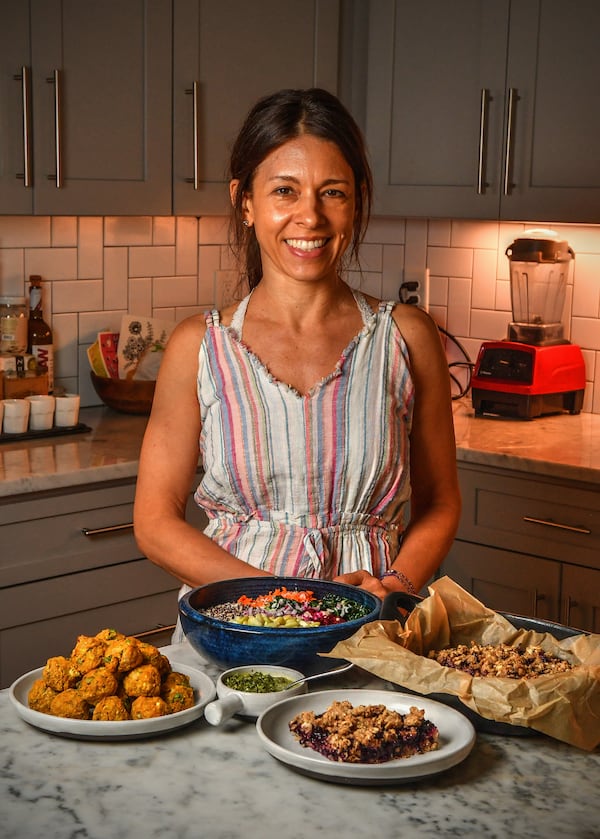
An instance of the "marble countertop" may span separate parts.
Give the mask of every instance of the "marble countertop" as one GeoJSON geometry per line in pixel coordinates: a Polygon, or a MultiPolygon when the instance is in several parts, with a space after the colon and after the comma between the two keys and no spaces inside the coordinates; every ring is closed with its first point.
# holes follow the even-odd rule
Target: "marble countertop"
{"type": "MultiPolygon", "coordinates": [[[[351,836],[384,839],[457,836],[496,839],[538,839],[549,836],[577,839],[600,838],[596,804],[600,767],[600,754],[584,752],[541,736],[502,737],[479,733],[473,750],[463,762],[439,775],[391,786],[347,786],[304,776],[274,759],[264,750],[252,722],[234,718],[218,729],[210,726],[203,718],[176,732],[146,740],[104,743],[69,740],[43,732],[23,722],[12,707],[6,690],[0,693],[0,833],[9,839],[84,837],[91,839],[158,837],[165,839],[231,839],[235,837],[258,839],[289,835],[351,836]]],[[[352,688],[398,689],[357,668],[347,674],[312,683],[312,690],[352,688]]],[[[204,661],[186,644],[164,648],[171,659],[200,668],[215,680],[218,670],[204,661]]]]}
{"type": "MultiPolygon", "coordinates": [[[[119,414],[105,407],[83,409],[79,419],[92,430],[82,434],[0,443],[0,498],[29,493],[134,477],[137,473],[139,453],[147,417],[119,414]]],[[[548,416],[529,421],[474,416],[469,398],[454,403],[455,432],[459,462],[476,463],[557,478],[600,484],[600,415],[589,414],[548,416]]]]}

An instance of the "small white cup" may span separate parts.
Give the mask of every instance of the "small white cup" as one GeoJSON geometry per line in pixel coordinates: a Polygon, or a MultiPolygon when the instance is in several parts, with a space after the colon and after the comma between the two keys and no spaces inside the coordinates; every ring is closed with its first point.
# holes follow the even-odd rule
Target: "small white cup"
{"type": "Polygon", "coordinates": [[[29,427],[32,431],[43,430],[48,430],[52,428],[54,419],[55,403],[55,397],[50,395],[32,395],[25,398],[30,402],[29,427]]]}
{"type": "Polygon", "coordinates": [[[3,401],[4,410],[3,423],[3,432],[9,434],[15,434],[27,432],[30,409],[30,404],[28,400],[23,398],[17,398],[15,399],[7,399],[3,401]]]}
{"type": "Polygon", "coordinates": [[[77,425],[79,416],[80,402],[80,395],[67,393],[63,395],[55,397],[55,425],[58,427],[69,427],[77,425]]]}

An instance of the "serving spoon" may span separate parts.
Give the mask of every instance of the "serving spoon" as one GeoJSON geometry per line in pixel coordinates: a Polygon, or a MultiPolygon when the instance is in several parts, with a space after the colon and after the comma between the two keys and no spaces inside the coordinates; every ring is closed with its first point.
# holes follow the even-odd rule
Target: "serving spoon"
{"type": "Polygon", "coordinates": [[[293,682],[284,689],[288,690],[300,684],[313,680],[324,678],[328,676],[345,672],[354,667],[354,663],[350,662],[328,671],[323,672],[303,677],[293,682]]]}

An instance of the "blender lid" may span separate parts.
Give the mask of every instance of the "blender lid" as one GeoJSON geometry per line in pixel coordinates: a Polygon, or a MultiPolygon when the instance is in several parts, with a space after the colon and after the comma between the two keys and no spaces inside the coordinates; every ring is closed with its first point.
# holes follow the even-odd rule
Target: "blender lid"
{"type": "Polygon", "coordinates": [[[565,240],[560,240],[554,231],[533,229],[524,232],[523,236],[518,238],[506,249],[505,254],[512,261],[535,262],[567,262],[576,256],[565,240]]]}

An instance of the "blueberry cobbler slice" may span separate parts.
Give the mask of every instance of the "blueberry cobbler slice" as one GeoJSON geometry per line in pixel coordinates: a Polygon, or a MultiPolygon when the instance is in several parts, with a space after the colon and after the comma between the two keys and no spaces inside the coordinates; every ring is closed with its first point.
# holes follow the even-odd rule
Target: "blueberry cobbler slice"
{"type": "Polygon", "coordinates": [[[334,701],[322,714],[316,714],[312,711],[301,712],[289,722],[290,731],[302,745],[313,749],[332,761],[371,764],[383,763],[395,759],[409,757],[438,749],[438,728],[424,716],[424,711],[412,706],[404,715],[381,704],[353,706],[349,701],[334,701]]]}

